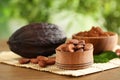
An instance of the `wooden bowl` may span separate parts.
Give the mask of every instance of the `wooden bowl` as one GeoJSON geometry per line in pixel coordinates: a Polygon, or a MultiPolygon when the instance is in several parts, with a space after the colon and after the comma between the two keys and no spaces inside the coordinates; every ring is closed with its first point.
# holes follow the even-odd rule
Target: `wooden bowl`
{"type": "Polygon", "coordinates": [[[78,34],[73,35],[72,38],[75,39],[81,40],[85,40],[86,43],[92,43],[94,47],[94,51],[93,54],[99,54],[104,51],[110,51],[108,50],[113,51],[116,45],[117,45],[118,39],[118,35],[117,34],[112,32],[108,32],[109,35],[110,33],[110,36],[102,37],[85,37],[81,36],[83,37],[76,35],[78,34]]]}
{"type": "Polygon", "coordinates": [[[56,63],[57,67],[61,68],[62,69],[71,69],[69,70],[82,69],[87,68],[93,64],[93,48],[89,50],[81,52],[65,52],[60,50],[60,48],[64,45],[59,46],[56,50],[56,63]]]}

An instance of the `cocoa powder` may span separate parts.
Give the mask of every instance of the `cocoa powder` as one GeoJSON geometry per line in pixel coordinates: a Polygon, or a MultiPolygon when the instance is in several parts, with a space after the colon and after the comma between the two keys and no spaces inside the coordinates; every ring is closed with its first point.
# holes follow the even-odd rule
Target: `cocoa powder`
{"type": "Polygon", "coordinates": [[[110,36],[112,34],[109,32],[105,32],[99,27],[95,27],[94,25],[91,29],[91,30],[77,33],[76,35],[78,36],[87,37],[101,37],[110,36]]]}

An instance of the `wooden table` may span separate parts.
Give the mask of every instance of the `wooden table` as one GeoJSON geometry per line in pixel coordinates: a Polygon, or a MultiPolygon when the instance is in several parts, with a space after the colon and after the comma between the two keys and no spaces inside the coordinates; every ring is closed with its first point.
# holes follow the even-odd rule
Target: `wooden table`
{"type": "MultiPolygon", "coordinates": [[[[120,80],[120,68],[117,68],[101,72],[92,74],[79,77],[64,76],[58,75],[51,73],[47,72],[43,72],[30,69],[29,69],[18,67],[13,66],[9,65],[3,64],[0,63],[0,80],[120,80]]],[[[10,49],[8,47],[5,40],[1,41],[0,42],[0,51],[5,51],[10,49]]]]}

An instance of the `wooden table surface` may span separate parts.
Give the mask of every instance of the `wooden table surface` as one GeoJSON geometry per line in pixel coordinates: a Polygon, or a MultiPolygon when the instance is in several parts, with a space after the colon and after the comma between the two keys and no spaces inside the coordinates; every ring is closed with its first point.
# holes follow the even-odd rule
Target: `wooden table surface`
{"type": "MultiPolygon", "coordinates": [[[[30,69],[18,67],[5,64],[0,63],[0,80],[120,80],[120,68],[117,68],[105,71],[92,74],[79,77],[63,76],[47,72],[43,72],[30,69]]],[[[6,51],[6,50],[8,51],[9,49],[6,43],[6,41],[2,40],[0,42],[0,51],[6,51]]]]}

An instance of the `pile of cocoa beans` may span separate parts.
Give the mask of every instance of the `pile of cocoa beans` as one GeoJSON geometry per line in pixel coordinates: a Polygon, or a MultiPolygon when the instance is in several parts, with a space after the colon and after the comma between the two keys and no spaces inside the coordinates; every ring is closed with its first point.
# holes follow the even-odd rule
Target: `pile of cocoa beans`
{"type": "Polygon", "coordinates": [[[55,57],[49,57],[41,56],[37,56],[37,58],[23,58],[19,59],[19,63],[21,64],[25,64],[30,63],[37,64],[41,67],[46,67],[46,66],[55,64],[55,57]]]}
{"type": "Polygon", "coordinates": [[[63,45],[61,48],[62,49],[58,48],[61,50],[58,51],[62,50],[60,51],[69,52],[81,52],[92,49],[93,47],[94,46],[90,43],[85,43],[85,41],[83,40],[82,40],[73,39],[69,40],[64,44],[63,45]]]}

